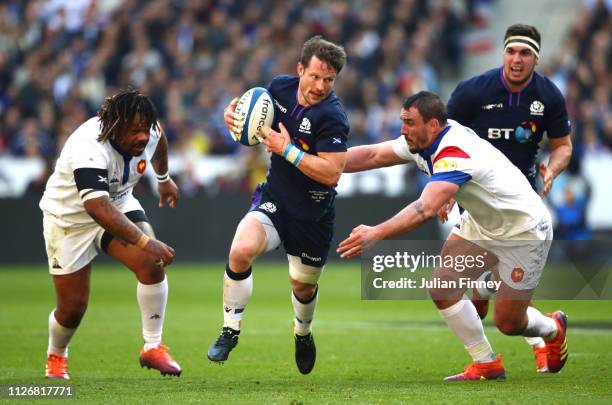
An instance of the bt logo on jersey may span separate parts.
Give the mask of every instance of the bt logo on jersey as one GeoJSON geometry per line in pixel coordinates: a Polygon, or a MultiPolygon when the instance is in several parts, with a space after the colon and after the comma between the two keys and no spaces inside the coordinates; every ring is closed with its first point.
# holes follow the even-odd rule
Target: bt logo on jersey
{"type": "Polygon", "coordinates": [[[507,140],[510,139],[510,135],[515,130],[511,128],[489,128],[488,131],[488,138],[491,139],[500,139],[502,138],[507,140]]]}
{"type": "Polygon", "coordinates": [[[532,137],[537,131],[537,126],[535,122],[531,121],[523,121],[520,126],[514,129],[512,128],[488,128],[488,139],[502,139],[509,140],[513,138],[520,143],[526,143],[530,141],[532,137]]]}

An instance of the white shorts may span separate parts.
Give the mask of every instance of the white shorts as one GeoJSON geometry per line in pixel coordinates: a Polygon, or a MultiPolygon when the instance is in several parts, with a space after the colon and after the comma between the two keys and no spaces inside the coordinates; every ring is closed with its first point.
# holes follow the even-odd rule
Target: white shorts
{"type": "Polygon", "coordinates": [[[550,217],[546,216],[534,227],[524,232],[514,236],[509,240],[493,240],[480,232],[480,228],[466,211],[461,217],[460,228],[454,228],[452,232],[462,238],[470,241],[495,254],[499,261],[498,268],[501,280],[511,288],[517,290],[530,290],[536,288],[541,277],[551,245],[553,236],[552,225],[550,217]]]}
{"type": "Polygon", "coordinates": [[[54,216],[44,212],[43,219],[43,232],[48,260],[49,272],[53,275],[64,275],[73,273],[80,270],[92,261],[98,254],[101,249],[100,243],[105,230],[96,223],[89,225],[84,225],[67,228],[59,226],[56,221],[54,216]]]}
{"type": "MultiPolygon", "coordinates": [[[[64,226],[63,222],[58,221],[54,215],[43,212],[43,232],[48,260],[49,272],[53,275],[64,275],[73,273],[80,270],[92,261],[102,249],[101,245],[102,237],[105,231],[101,226],[94,222],[82,225],[64,226]]],[[[144,211],[137,199],[130,195],[117,206],[124,214],[133,211],[144,211]]]]}

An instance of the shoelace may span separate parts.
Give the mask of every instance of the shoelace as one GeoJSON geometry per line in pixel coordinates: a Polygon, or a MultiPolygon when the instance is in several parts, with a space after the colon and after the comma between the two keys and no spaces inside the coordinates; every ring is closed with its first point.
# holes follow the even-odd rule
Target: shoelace
{"type": "Polygon", "coordinates": [[[53,355],[51,355],[50,358],[50,364],[49,371],[54,373],[65,373],[67,370],[67,364],[63,361],[61,357],[53,355]]]}
{"type": "Polygon", "coordinates": [[[238,335],[229,331],[224,330],[218,338],[217,337],[216,344],[226,343],[225,342],[231,341],[235,336],[239,336],[238,335]]]}

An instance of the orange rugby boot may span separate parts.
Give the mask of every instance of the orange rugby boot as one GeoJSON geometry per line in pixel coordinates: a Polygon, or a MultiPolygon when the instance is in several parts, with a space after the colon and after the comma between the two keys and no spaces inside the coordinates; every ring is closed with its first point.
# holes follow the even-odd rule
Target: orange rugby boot
{"type": "Polygon", "coordinates": [[[46,369],[46,378],[51,379],[70,379],[67,368],[67,357],[65,357],[53,354],[49,354],[47,358],[46,369]]]}
{"type": "Polygon", "coordinates": [[[466,367],[463,372],[452,376],[446,377],[444,381],[457,381],[480,380],[489,380],[504,381],[506,377],[505,374],[505,370],[501,362],[502,358],[499,354],[497,359],[489,362],[473,363],[466,367]]]}
{"type": "Polygon", "coordinates": [[[568,348],[566,336],[567,324],[567,316],[561,311],[559,310],[546,315],[547,316],[553,318],[557,324],[557,333],[554,339],[545,342],[547,350],[547,363],[549,372],[558,373],[564,366],[568,357],[568,348]]]}
{"type": "Polygon", "coordinates": [[[154,369],[159,370],[162,375],[173,375],[180,376],[182,370],[178,363],[170,356],[168,347],[160,343],[157,347],[144,351],[144,347],[141,351],[139,362],[142,368],[146,366],[149,369],[153,368],[154,369]]]}
{"type": "Polygon", "coordinates": [[[536,364],[536,368],[537,372],[542,373],[549,372],[547,355],[548,351],[546,347],[539,348],[537,347],[533,347],[534,359],[536,364]]]}

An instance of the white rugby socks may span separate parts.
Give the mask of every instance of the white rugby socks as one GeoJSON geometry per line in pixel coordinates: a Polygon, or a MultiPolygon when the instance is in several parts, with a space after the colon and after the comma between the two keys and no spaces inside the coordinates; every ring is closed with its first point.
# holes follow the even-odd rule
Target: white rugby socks
{"type": "Polygon", "coordinates": [[[224,275],[223,292],[224,327],[229,327],[235,330],[240,330],[240,324],[243,316],[244,310],[253,292],[253,284],[252,269],[250,268],[246,271],[242,273],[233,272],[227,264],[224,275]]]}
{"type": "Polygon", "coordinates": [[[297,335],[304,336],[311,333],[311,326],[318,299],[318,286],[317,286],[313,295],[309,300],[304,302],[299,300],[292,291],[291,296],[295,316],[294,321],[294,333],[297,335]]]}
{"type": "Polygon", "coordinates": [[[522,335],[526,337],[540,337],[546,340],[550,340],[555,337],[557,330],[557,325],[555,320],[542,314],[540,311],[532,307],[528,307],[526,311],[528,319],[528,323],[522,335]]]}
{"type": "Polygon", "coordinates": [[[48,320],[49,339],[48,344],[47,354],[54,354],[59,356],[68,357],[68,345],[77,328],[67,328],[59,324],[56,319],[54,314],[56,309],[53,309],[50,314],[48,320]]]}
{"type": "Polygon", "coordinates": [[[145,351],[156,347],[161,343],[162,333],[168,294],[168,287],[167,276],[163,281],[156,284],[146,285],[138,282],[137,289],[137,298],[141,312],[143,337],[145,342],[144,347],[145,351]]]}
{"type": "Polygon", "coordinates": [[[496,358],[488,341],[485,335],[482,323],[473,304],[465,298],[445,309],[439,310],[439,312],[455,335],[463,342],[464,346],[475,362],[485,362],[494,361],[496,358]]]}

